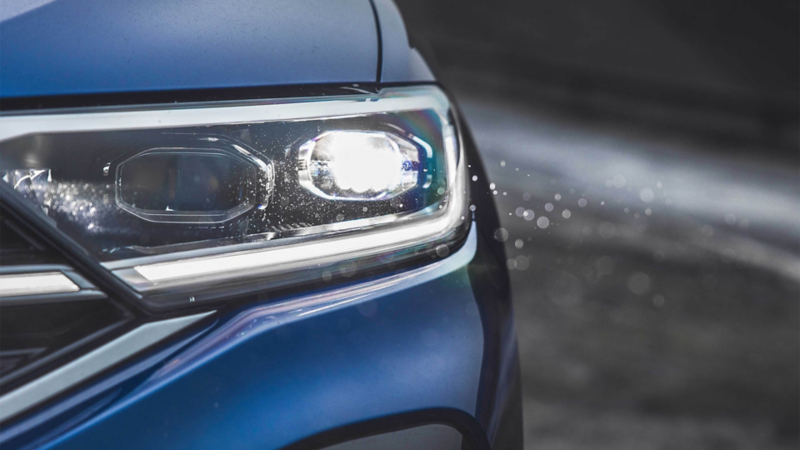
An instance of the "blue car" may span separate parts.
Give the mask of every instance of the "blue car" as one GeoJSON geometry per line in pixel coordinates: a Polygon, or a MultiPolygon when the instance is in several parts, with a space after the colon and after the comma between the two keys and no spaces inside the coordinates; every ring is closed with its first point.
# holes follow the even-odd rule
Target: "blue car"
{"type": "Polygon", "coordinates": [[[522,447],[521,399],[518,360],[502,231],[481,159],[454,102],[417,49],[410,47],[402,19],[392,0],[250,0],[206,1],[43,0],[4,5],[0,17],[0,442],[1,448],[106,449],[430,449],[514,449],[522,447]]]}

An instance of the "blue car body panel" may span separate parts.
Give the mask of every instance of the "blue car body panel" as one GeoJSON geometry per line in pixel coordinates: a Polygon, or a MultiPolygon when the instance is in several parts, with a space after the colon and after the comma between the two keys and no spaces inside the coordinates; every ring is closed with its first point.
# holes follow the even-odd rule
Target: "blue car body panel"
{"type": "Polygon", "coordinates": [[[483,329],[465,265],[445,275],[420,283],[411,279],[402,290],[367,300],[355,299],[345,307],[322,311],[287,323],[267,305],[245,310],[164,363],[167,369],[154,373],[131,398],[117,400],[121,405],[59,439],[51,448],[115,448],[119,449],[226,448],[233,442],[238,449],[279,448],[325,430],[400,412],[447,407],[475,415],[483,351],[483,329]]]}
{"type": "Polygon", "coordinates": [[[369,0],[271,0],[267,2],[254,0],[133,1],[121,0],[56,0],[25,12],[22,5],[4,5],[8,18],[0,23],[0,97],[44,96],[78,94],[332,83],[376,82],[379,54],[378,34],[373,9],[369,0]],[[14,7],[22,14],[12,15],[14,7]]]}

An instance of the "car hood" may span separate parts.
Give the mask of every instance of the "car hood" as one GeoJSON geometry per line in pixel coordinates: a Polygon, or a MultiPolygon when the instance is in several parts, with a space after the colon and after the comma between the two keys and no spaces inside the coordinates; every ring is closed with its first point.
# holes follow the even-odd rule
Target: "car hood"
{"type": "Polygon", "coordinates": [[[375,17],[369,0],[272,0],[268,1],[246,0],[135,1],[125,0],[27,0],[0,7],[0,98],[36,96],[309,84],[316,83],[344,84],[376,81],[379,49],[375,17]]]}

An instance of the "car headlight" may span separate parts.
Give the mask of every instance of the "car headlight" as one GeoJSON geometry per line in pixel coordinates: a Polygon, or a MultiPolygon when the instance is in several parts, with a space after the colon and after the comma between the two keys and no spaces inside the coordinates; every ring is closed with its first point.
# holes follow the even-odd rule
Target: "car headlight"
{"type": "Polygon", "coordinates": [[[145,303],[156,308],[207,301],[275,287],[331,278],[415,259],[445,256],[464,237],[468,222],[466,170],[449,101],[437,87],[386,88],[377,93],[239,103],[88,111],[3,117],[0,121],[0,177],[48,217],[55,226],[95,257],[102,265],[142,294],[145,303]]]}

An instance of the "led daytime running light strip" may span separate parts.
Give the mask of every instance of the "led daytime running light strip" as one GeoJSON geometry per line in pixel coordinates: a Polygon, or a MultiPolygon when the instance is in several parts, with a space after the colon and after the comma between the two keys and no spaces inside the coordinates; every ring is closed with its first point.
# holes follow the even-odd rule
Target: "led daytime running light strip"
{"type": "Polygon", "coordinates": [[[0,275],[0,298],[10,297],[65,293],[80,291],[80,287],[61,272],[40,272],[36,273],[26,273],[6,275],[0,275]]]}

